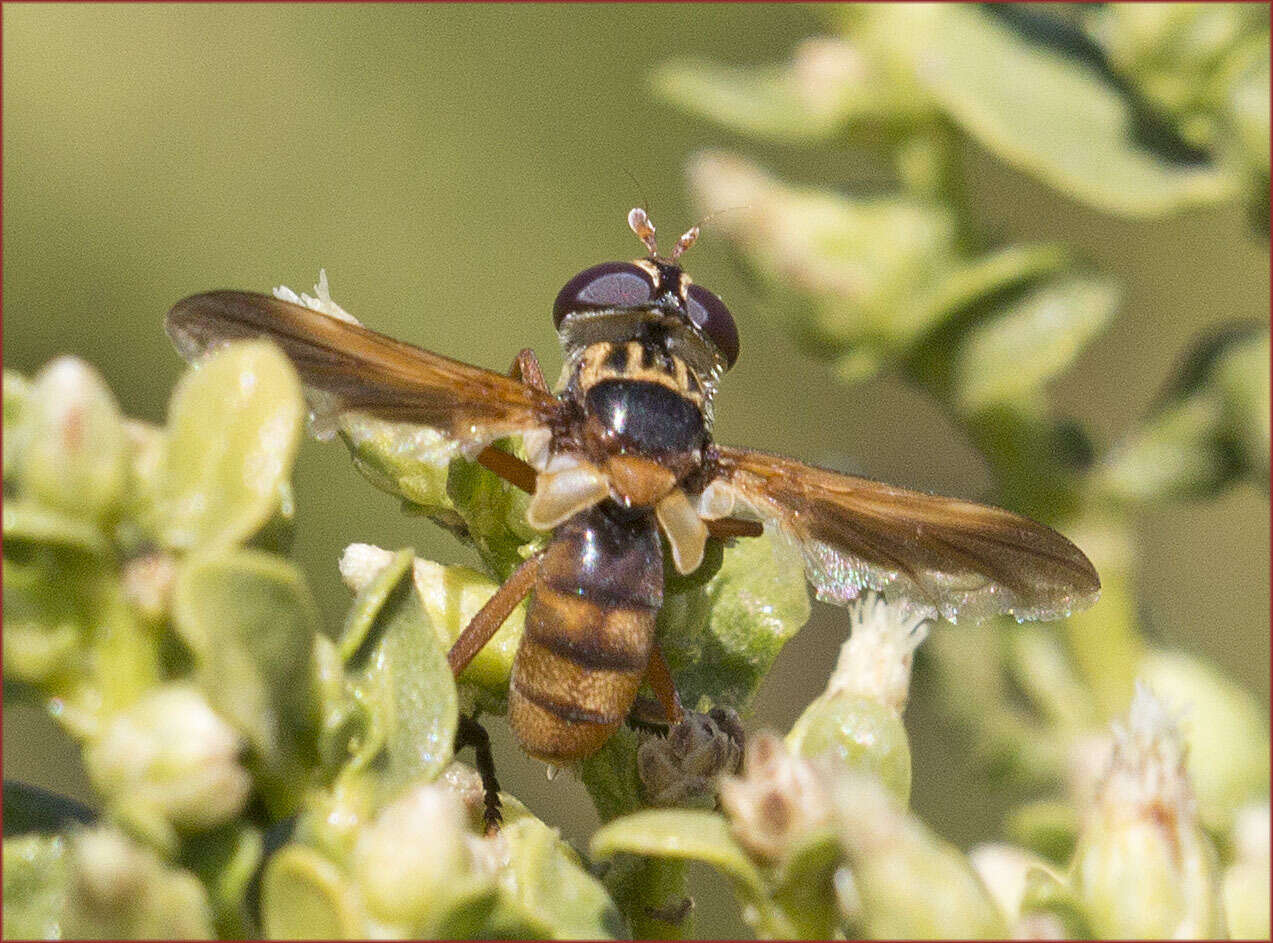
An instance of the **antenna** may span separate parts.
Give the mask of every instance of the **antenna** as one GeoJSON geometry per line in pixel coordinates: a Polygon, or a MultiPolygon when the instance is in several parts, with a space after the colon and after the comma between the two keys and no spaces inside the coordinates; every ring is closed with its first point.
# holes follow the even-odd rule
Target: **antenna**
{"type": "Polygon", "coordinates": [[[669,261],[674,262],[695,243],[700,233],[700,224],[696,224],[680,236],[671,253],[669,261]]]}
{"type": "Polygon", "coordinates": [[[655,227],[644,209],[637,207],[631,210],[628,215],[628,225],[649,251],[651,257],[655,259],[658,255],[657,242],[655,236],[655,227]]]}

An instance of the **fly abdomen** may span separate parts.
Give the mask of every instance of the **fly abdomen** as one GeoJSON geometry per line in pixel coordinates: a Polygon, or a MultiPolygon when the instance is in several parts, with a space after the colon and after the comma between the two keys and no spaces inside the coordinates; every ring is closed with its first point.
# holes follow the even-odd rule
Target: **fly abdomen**
{"type": "Polygon", "coordinates": [[[628,714],[646,670],[654,640],[655,618],[662,603],[663,563],[656,525],[648,512],[630,512],[607,501],[563,523],[545,552],[526,619],[526,630],[515,659],[510,686],[509,722],[523,749],[546,761],[566,762],[590,756],[615,732],[628,714]]]}

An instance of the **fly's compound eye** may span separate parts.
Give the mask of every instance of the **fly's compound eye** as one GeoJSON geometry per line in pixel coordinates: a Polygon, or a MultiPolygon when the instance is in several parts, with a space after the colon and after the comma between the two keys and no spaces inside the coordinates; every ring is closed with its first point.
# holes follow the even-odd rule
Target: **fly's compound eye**
{"type": "Polygon", "coordinates": [[[716,295],[697,284],[693,284],[688,288],[686,300],[687,312],[691,320],[712,342],[726,361],[727,368],[732,367],[738,356],[739,350],[739,337],[733,317],[726,306],[716,295]]]}
{"type": "Polygon", "coordinates": [[[608,262],[586,269],[575,276],[560,290],[553,307],[554,326],[559,327],[567,314],[574,311],[630,307],[648,303],[654,298],[655,288],[652,276],[643,268],[631,262],[608,262]]]}

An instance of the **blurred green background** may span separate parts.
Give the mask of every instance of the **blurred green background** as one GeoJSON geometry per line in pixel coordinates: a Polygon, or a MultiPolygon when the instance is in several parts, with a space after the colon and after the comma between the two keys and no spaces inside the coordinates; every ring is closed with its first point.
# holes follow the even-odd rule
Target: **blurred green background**
{"type": "MultiPolygon", "coordinates": [[[[157,421],[182,366],[161,330],[164,311],[186,294],[218,287],[308,289],[325,265],[336,301],[373,328],[478,364],[504,370],[521,347],[533,346],[554,378],[560,361],[548,313],[558,287],[583,266],[639,254],[623,215],[643,201],[666,236],[694,222],[682,180],[687,157],[703,146],[738,146],[738,140],[660,102],[649,92],[649,70],[662,60],[697,55],[730,64],[776,61],[821,25],[812,12],[796,6],[116,6],[6,5],[3,10],[4,354],[6,367],[30,373],[54,355],[71,352],[95,363],[131,415],[157,421]]],[[[1124,286],[1123,313],[1053,389],[1059,410],[1080,418],[1105,445],[1147,408],[1190,339],[1210,325],[1268,316],[1268,251],[1238,206],[1149,221],[1115,219],[1064,198],[985,155],[973,153],[967,183],[980,220],[1006,240],[1067,242],[1124,286]]],[[[732,303],[744,349],[718,400],[718,437],[928,490],[988,499],[992,482],[978,455],[930,401],[894,378],[877,379],[852,390],[796,350],[772,313],[748,296],[744,279],[709,227],[686,263],[693,276],[732,303]]],[[[1244,483],[1213,502],[1147,511],[1140,523],[1144,621],[1162,643],[1203,653],[1267,702],[1269,690],[1268,499],[1244,483]]],[[[307,443],[295,473],[300,523],[295,548],[332,629],[349,601],[334,564],[347,542],[366,541],[450,562],[473,562],[470,552],[432,526],[407,518],[354,471],[343,448],[307,443]]],[[[959,735],[944,724],[921,670],[907,720],[914,737],[916,811],[961,844],[986,833],[987,809],[958,805],[969,770],[959,735]]],[[[841,611],[819,606],[809,626],[783,653],[761,692],[751,724],[786,728],[823,685],[848,626],[841,611]]],[[[14,710],[5,716],[5,775],[89,799],[70,741],[36,714],[14,710]]],[[[505,786],[572,838],[586,835],[596,823],[586,793],[568,776],[551,782],[497,728],[497,760],[505,786]]],[[[842,150],[746,143],[747,154],[786,179],[825,182],[862,176],[842,150]]]]}

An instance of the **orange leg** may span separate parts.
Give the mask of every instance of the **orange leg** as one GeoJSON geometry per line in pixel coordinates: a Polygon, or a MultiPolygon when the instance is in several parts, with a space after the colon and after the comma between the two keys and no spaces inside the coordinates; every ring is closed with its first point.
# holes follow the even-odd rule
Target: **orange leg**
{"type": "Polygon", "coordinates": [[[723,518],[705,522],[711,536],[720,539],[726,539],[738,537],[757,537],[763,533],[763,526],[761,522],[737,518],[723,518]]]}
{"type": "Polygon", "coordinates": [[[531,348],[523,348],[516,357],[510,371],[510,376],[533,388],[546,393],[550,392],[536,355],[531,348]]]}
{"type": "Polygon", "coordinates": [[[684,711],[667,663],[656,640],[653,648],[647,669],[646,678],[662,707],[668,723],[676,724],[684,720],[684,711]]]}
{"type": "Polygon", "coordinates": [[[489,445],[477,455],[476,460],[481,465],[526,493],[534,493],[537,473],[533,467],[514,455],[489,445]]]}
{"type": "Polygon", "coordinates": [[[454,675],[458,677],[482,648],[486,645],[522,599],[527,596],[533,587],[539,571],[541,554],[537,554],[520,565],[474,616],[453,645],[448,654],[448,662],[454,675]]]}
{"type": "MultiPolygon", "coordinates": [[[[478,454],[476,461],[484,467],[526,493],[534,493],[537,473],[531,465],[505,451],[488,446],[478,454]]],[[[550,392],[535,354],[530,348],[525,348],[516,356],[509,373],[511,377],[545,393],[550,392]]]]}

